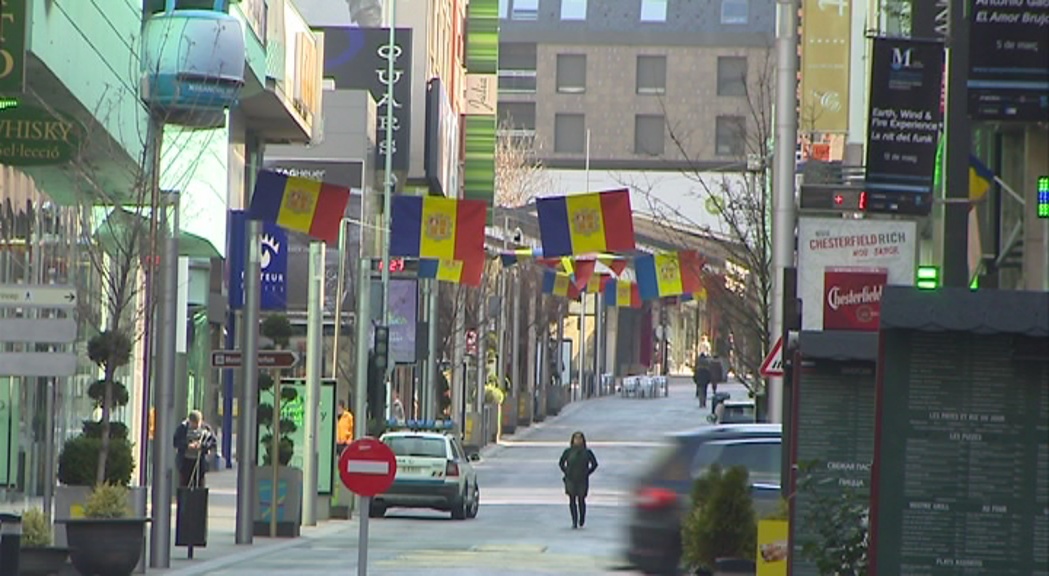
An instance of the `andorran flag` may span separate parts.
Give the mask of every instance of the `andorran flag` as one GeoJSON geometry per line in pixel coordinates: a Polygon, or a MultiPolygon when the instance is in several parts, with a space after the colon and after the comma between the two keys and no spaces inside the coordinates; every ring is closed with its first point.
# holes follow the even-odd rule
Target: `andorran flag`
{"type": "Polygon", "coordinates": [[[615,280],[607,283],[604,288],[604,297],[605,305],[609,307],[630,308],[640,308],[642,301],[637,283],[624,280],[615,280]]]}
{"type": "Polygon", "coordinates": [[[646,301],[664,297],[696,293],[702,291],[701,273],[703,261],[696,251],[678,251],[640,256],[635,260],[635,270],[641,298],[646,301]]]}
{"type": "Polygon", "coordinates": [[[635,250],[635,241],[629,193],[626,189],[596,193],[540,198],[536,204],[544,256],[551,257],[610,252],[630,252],[635,250]]]}
{"type": "Polygon", "coordinates": [[[565,297],[573,300],[579,297],[580,293],[579,289],[573,284],[571,276],[551,270],[543,270],[543,293],[565,297]]]}
{"type": "Polygon", "coordinates": [[[450,260],[465,262],[484,261],[485,224],[487,204],[483,201],[424,196],[397,196],[392,199],[392,220],[390,234],[390,255],[395,256],[416,257],[425,259],[450,260]]]}
{"type": "Polygon", "coordinates": [[[260,171],[257,176],[248,216],[254,220],[274,223],[284,229],[301,233],[330,244],[337,242],[341,223],[350,195],[348,188],[309,179],[289,176],[270,171],[260,171]]]}
{"type": "Polygon", "coordinates": [[[588,293],[596,294],[604,292],[605,288],[613,278],[612,274],[594,273],[590,277],[581,291],[588,293]]]}
{"type": "Polygon", "coordinates": [[[472,286],[480,286],[484,268],[484,260],[467,262],[454,260],[441,260],[423,259],[419,261],[418,278],[428,278],[451,283],[472,286]]]}

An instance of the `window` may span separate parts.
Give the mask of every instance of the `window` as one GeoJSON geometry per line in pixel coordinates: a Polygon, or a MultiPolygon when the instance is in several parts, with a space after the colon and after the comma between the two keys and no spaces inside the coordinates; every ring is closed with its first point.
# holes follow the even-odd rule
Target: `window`
{"type": "Polygon", "coordinates": [[[555,140],[554,145],[555,153],[564,153],[581,154],[585,152],[586,131],[585,126],[585,116],[581,114],[555,114],[555,140]]]}
{"type": "Polygon", "coordinates": [[[642,0],[641,4],[640,19],[641,22],[666,22],[667,6],[668,0],[642,0]]]}
{"type": "Polygon", "coordinates": [[[722,0],[721,11],[721,24],[748,24],[749,12],[748,0],[722,0]]]}
{"type": "Polygon", "coordinates": [[[746,96],[746,81],[747,61],[746,57],[724,56],[719,56],[717,62],[717,95],[722,96],[746,96]]]}
{"type": "Polygon", "coordinates": [[[536,71],[537,53],[536,44],[526,43],[502,43],[499,48],[499,88],[500,92],[521,93],[531,93],[536,91],[536,71]]]}
{"type": "Polygon", "coordinates": [[[636,90],[638,94],[661,94],[665,93],[666,80],[666,56],[660,55],[638,55],[636,65],[636,90]]]}
{"type": "Polygon", "coordinates": [[[505,19],[508,17],[510,0],[499,0],[498,7],[498,14],[500,19],[505,19]]]}
{"type": "Polygon", "coordinates": [[[392,436],[384,439],[384,441],[397,456],[412,457],[447,458],[448,454],[445,440],[437,438],[433,438],[420,436],[392,436]]]}
{"type": "MultiPolygon", "coordinates": [[[[174,10],[192,10],[215,11],[229,13],[229,1],[223,1],[219,2],[217,8],[215,0],[176,0],[174,10]]],[[[148,14],[157,14],[165,11],[166,7],[166,0],[147,0],[144,4],[148,14]]]]}
{"type": "Polygon", "coordinates": [[[520,133],[535,132],[536,123],[535,102],[501,102],[498,106],[498,113],[500,120],[500,128],[509,128],[515,135],[524,135],[520,133]]]}
{"type": "Polygon", "coordinates": [[[512,0],[511,19],[516,20],[535,21],[538,17],[538,6],[539,0],[512,0]]]}
{"type": "Polygon", "coordinates": [[[715,463],[726,469],[737,466],[745,467],[750,474],[751,482],[765,482],[779,477],[781,462],[781,441],[768,439],[759,441],[711,442],[703,444],[697,452],[692,467],[694,474],[699,475],[704,473],[715,463]]]}
{"type": "Polygon", "coordinates": [[[715,153],[720,156],[740,156],[744,153],[745,131],[745,119],[741,116],[718,116],[716,119],[716,148],[715,153]]]}
{"type": "Polygon", "coordinates": [[[557,91],[563,93],[583,93],[586,89],[586,56],[581,54],[559,54],[557,57],[557,68],[556,73],[557,91]]]}
{"type": "Polygon", "coordinates": [[[561,20],[585,20],[587,13],[587,0],[561,0],[561,20]]]}
{"type": "Polygon", "coordinates": [[[663,154],[665,142],[665,121],[663,115],[636,115],[635,120],[635,137],[634,150],[635,154],[657,156],[663,154]]]}

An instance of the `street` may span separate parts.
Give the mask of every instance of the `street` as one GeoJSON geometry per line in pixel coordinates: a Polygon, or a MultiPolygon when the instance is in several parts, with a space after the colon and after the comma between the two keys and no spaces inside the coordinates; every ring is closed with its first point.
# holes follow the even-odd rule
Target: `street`
{"type": "MultiPolygon", "coordinates": [[[[385,518],[371,520],[369,573],[388,575],[426,575],[555,574],[592,574],[621,573],[624,526],[629,513],[629,492],[634,477],[650,459],[664,433],[707,424],[693,396],[693,386],[686,377],[674,377],[668,398],[646,399],[607,397],[570,404],[563,414],[488,449],[479,465],[482,505],[476,520],[452,521],[444,513],[391,509],[385,518]],[[557,461],[574,430],[583,430],[601,465],[591,481],[586,528],[572,531],[557,461]]],[[[357,559],[357,522],[334,523],[278,550],[259,550],[248,559],[242,548],[231,553],[238,557],[231,565],[202,572],[191,563],[179,563],[173,574],[212,574],[216,576],[236,576],[254,574],[351,574],[357,559]]],[[[215,556],[208,564],[221,563],[215,556]]]]}

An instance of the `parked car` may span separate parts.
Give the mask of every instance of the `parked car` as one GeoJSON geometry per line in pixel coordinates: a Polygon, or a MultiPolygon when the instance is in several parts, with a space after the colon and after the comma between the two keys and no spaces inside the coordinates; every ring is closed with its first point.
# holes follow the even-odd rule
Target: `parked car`
{"type": "Polygon", "coordinates": [[[633,510],[628,525],[627,561],[635,568],[647,574],[677,574],[682,554],[681,530],[682,520],[691,508],[691,490],[695,479],[716,463],[724,467],[745,466],[750,474],[756,509],[760,515],[775,510],[780,496],[781,424],[728,424],[704,427],[671,435],[666,444],[639,478],[634,490],[633,510]]]}

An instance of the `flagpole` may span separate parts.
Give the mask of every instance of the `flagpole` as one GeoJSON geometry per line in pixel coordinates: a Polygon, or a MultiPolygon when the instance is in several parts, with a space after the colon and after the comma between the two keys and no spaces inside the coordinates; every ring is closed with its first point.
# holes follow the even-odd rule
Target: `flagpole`
{"type": "MultiPolygon", "coordinates": [[[[580,336],[579,369],[579,399],[584,398],[587,390],[586,385],[587,350],[586,335],[586,311],[587,301],[586,294],[584,291],[580,296],[579,330],[580,336]]],[[[590,193],[590,153],[591,131],[587,128],[585,139],[585,178],[586,192],[590,193]]]]}
{"type": "MultiPolygon", "coordinates": [[[[389,0],[389,35],[387,55],[387,74],[386,93],[384,149],[385,173],[383,200],[382,227],[381,277],[382,289],[382,325],[389,327],[389,254],[390,248],[391,204],[394,185],[393,164],[394,142],[394,85],[393,81],[396,44],[395,28],[396,24],[396,0],[389,0]]],[[[391,413],[390,398],[391,398],[389,376],[391,368],[388,360],[383,377],[386,387],[386,398],[385,417],[389,418],[391,413]]]]}

